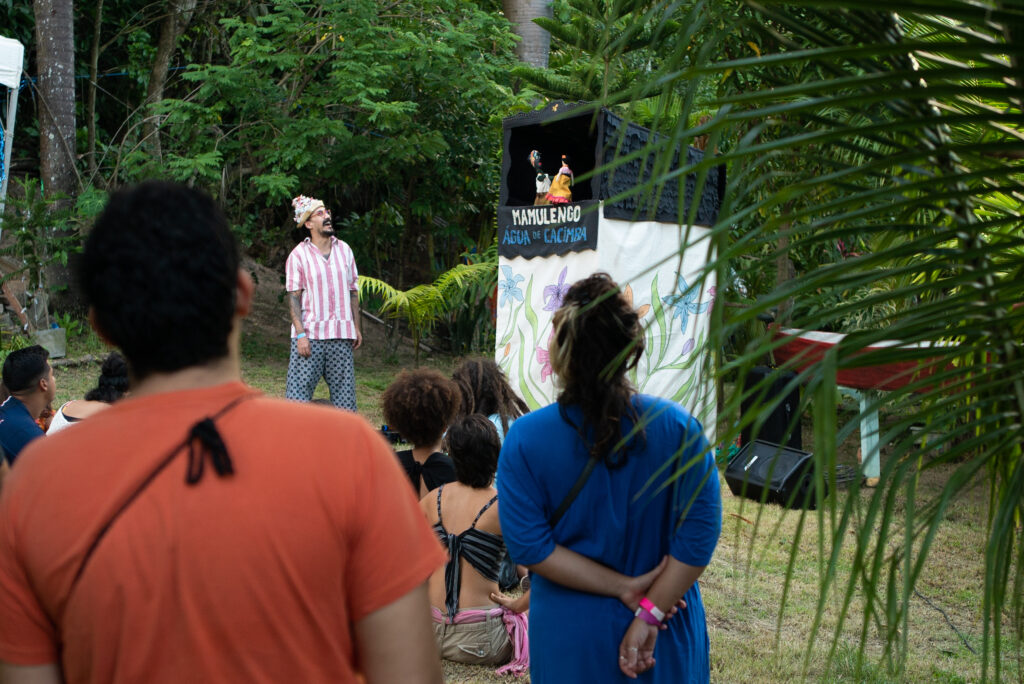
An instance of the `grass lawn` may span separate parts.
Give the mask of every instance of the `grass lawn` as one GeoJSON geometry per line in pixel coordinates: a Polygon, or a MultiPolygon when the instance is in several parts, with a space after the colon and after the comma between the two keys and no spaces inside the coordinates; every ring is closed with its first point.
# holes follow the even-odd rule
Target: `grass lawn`
{"type": "MultiPolygon", "coordinates": [[[[736,498],[721,479],[725,527],[714,559],[701,580],[711,642],[712,681],[726,683],[758,682],[788,684],[806,675],[811,682],[892,682],[898,680],[881,665],[882,644],[875,621],[868,622],[863,668],[857,668],[863,616],[858,585],[854,587],[851,614],[839,639],[831,670],[826,671],[825,662],[837,621],[839,592],[846,591],[845,577],[826,598],[823,622],[812,634],[812,621],[819,599],[819,520],[815,512],[806,513],[784,613],[779,612],[793,542],[802,514],[736,498]]],[[[987,488],[982,481],[950,507],[945,525],[933,545],[910,609],[905,676],[897,681],[922,682],[975,682],[981,680],[981,605],[987,498],[987,488]]],[[[383,424],[379,396],[401,368],[413,366],[412,350],[402,347],[396,359],[383,359],[378,332],[368,331],[368,343],[356,353],[357,397],[361,414],[376,426],[383,424]]],[[[243,374],[245,381],[272,396],[283,396],[288,352],[287,339],[256,329],[243,335],[243,374]]],[[[55,366],[59,402],[80,397],[94,384],[99,368],[96,362],[55,366]]],[[[444,664],[447,682],[495,682],[509,679],[494,676],[489,668],[444,664]]],[[[920,500],[938,495],[949,471],[940,468],[923,473],[917,494],[920,500]]],[[[69,341],[69,359],[103,355],[103,345],[92,335],[69,341]]],[[[1017,680],[1022,671],[1009,638],[1004,646],[1006,680],[1017,680]]],[[[457,361],[443,354],[422,354],[420,362],[449,374],[457,361]]],[[[327,398],[327,388],[321,383],[315,396],[327,398]]],[[[808,428],[805,424],[805,448],[811,450],[808,428]]],[[[610,653],[608,666],[615,667],[616,653],[610,653]]],[[[1010,617],[1004,619],[1004,634],[1010,630],[1010,617]]],[[[844,549],[839,557],[848,564],[848,555],[844,549]]],[[[869,489],[858,495],[867,500],[869,489]]],[[[841,489],[837,496],[851,495],[841,489]]]]}

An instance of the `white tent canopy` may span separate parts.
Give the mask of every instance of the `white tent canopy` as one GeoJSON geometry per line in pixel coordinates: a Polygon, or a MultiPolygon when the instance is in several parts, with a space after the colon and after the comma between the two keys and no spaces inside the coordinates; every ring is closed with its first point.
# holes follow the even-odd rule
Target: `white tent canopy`
{"type": "Polygon", "coordinates": [[[19,41],[0,36],[0,84],[8,89],[6,116],[0,118],[0,220],[1,220],[7,192],[17,101],[23,67],[24,47],[19,41]]]}
{"type": "Polygon", "coordinates": [[[10,38],[0,37],[0,84],[10,88],[18,88],[20,82],[23,65],[24,51],[23,45],[18,41],[10,38]]]}

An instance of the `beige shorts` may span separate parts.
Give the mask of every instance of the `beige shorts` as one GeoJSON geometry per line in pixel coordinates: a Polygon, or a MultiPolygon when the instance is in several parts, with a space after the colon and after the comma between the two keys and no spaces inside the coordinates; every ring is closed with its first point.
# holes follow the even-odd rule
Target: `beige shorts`
{"type": "Polygon", "coordinates": [[[507,663],[513,655],[513,646],[502,618],[498,615],[478,623],[462,624],[432,623],[440,654],[443,659],[466,664],[495,666],[507,663]]]}

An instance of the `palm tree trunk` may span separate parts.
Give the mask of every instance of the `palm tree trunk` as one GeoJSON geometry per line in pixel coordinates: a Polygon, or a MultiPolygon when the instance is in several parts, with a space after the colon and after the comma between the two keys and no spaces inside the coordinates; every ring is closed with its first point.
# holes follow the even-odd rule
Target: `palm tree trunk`
{"type": "MultiPolygon", "coordinates": [[[[59,209],[68,206],[79,182],[76,166],[76,138],[75,115],[73,7],[72,0],[34,0],[37,43],[36,47],[39,105],[38,113],[40,148],[40,173],[45,197],[68,196],[53,207],[59,209]]],[[[52,301],[57,309],[74,310],[79,308],[78,296],[72,289],[66,287],[72,280],[70,268],[57,262],[46,268],[45,282],[54,293],[52,301]]],[[[67,235],[68,230],[58,226],[61,235],[67,235]]]]}
{"type": "Polygon", "coordinates": [[[95,176],[96,168],[96,125],[95,120],[98,65],[102,20],[103,0],[96,0],[92,42],[90,56],[90,74],[87,86],[87,157],[90,180],[95,176]]]}
{"type": "MultiPolygon", "coordinates": [[[[161,23],[156,55],[152,67],[147,90],[146,103],[147,109],[163,99],[169,66],[177,45],[178,39],[190,21],[198,0],[172,0],[167,7],[167,13],[161,23]]],[[[143,139],[148,141],[155,156],[159,159],[161,152],[158,121],[152,112],[148,112],[143,127],[143,139]]]]}
{"type": "Polygon", "coordinates": [[[548,58],[550,50],[550,34],[531,20],[543,16],[548,17],[552,16],[549,0],[503,0],[503,9],[506,17],[512,25],[513,30],[521,39],[516,48],[516,53],[519,59],[536,68],[546,68],[548,64],[548,58]]]}
{"type": "Polygon", "coordinates": [[[38,75],[40,152],[40,171],[46,196],[73,193],[76,183],[75,158],[75,107],[73,13],[72,0],[34,0],[37,42],[36,51],[38,75]]]}

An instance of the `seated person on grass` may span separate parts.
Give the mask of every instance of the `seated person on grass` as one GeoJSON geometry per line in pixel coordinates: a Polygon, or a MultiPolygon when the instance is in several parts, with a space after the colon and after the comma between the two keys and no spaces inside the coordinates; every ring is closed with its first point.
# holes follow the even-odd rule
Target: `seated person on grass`
{"type": "Polygon", "coordinates": [[[452,378],[459,386],[462,393],[462,401],[460,415],[479,413],[486,415],[495,426],[502,441],[509,428],[516,419],[529,412],[529,407],[513,390],[504,372],[492,359],[465,359],[454,371],[452,378]]]}
{"type": "Polygon", "coordinates": [[[442,486],[422,499],[421,507],[449,556],[445,567],[434,572],[427,583],[435,633],[442,658],[462,663],[480,665],[506,665],[497,672],[524,673],[529,667],[527,621],[528,595],[514,600],[499,594],[498,574],[506,553],[498,516],[497,493],[493,485],[500,447],[497,430],[485,415],[475,414],[458,419],[449,429],[445,440],[455,468],[456,481],[442,486]]]}
{"type": "MultiPolygon", "coordinates": [[[[529,412],[529,407],[515,392],[509,383],[505,374],[492,358],[476,358],[463,360],[453,373],[452,378],[460,388],[462,395],[460,416],[478,413],[485,415],[495,425],[501,442],[514,421],[529,412]]],[[[525,567],[516,565],[509,555],[503,565],[499,578],[499,585],[503,591],[508,590],[519,584],[527,572],[525,567]]]]}
{"type": "Polygon", "coordinates": [[[419,498],[439,486],[455,479],[455,471],[450,458],[441,452],[442,438],[460,406],[461,396],[458,386],[438,371],[429,368],[402,372],[385,390],[382,401],[385,420],[401,434],[403,440],[413,445],[413,449],[397,452],[398,458],[419,498]]]}
{"type": "Polygon", "coordinates": [[[82,400],[72,400],[62,405],[54,414],[47,430],[47,434],[51,435],[74,423],[91,416],[107,408],[113,403],[123,397],[128,390],[129,384],[127,363],[121,354],[115,351],[110,353],[104,360],[101,367],[101,373],[97,381],[97,386],[89,391],[82,400]]]}
{"type": "Polygon", "coordinates": [[[56,385],[51,367],[48,362],[49,352],[38,344],[28,347],[10,352],[4,361],[2,371],[3,383],[10,394],[0,407],[0,442],[9,465],[13,465],[24,447],[29,443],[45,434],[37,421],[55,397],[56,385]]]}

